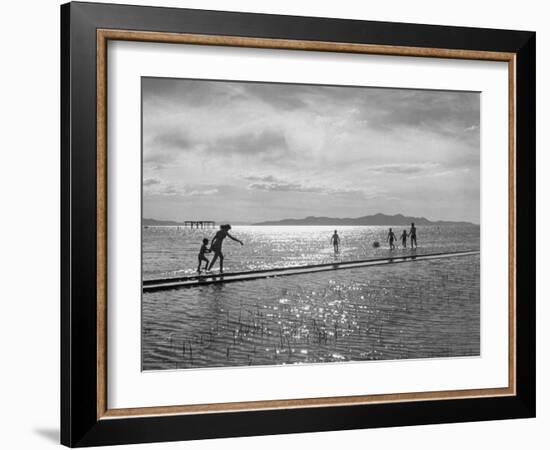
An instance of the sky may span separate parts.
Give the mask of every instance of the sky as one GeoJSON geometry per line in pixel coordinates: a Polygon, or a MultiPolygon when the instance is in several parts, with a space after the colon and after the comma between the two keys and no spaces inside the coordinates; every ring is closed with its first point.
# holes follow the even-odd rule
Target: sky
{"type": "Polygon", "coordinates": [[[156,78],[142,78],[143,217],[164,220],[211,220],[236,224],[312,216],[357,217],[379,213],[424,217],[433,220],[462,220],[479,223],[480,205],[480,93],[377,88],[156,78]]]}

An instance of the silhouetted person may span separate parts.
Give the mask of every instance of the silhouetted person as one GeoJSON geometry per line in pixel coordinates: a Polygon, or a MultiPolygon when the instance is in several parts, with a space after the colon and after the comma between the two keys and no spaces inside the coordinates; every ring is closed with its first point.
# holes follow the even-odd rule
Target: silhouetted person
{"type": "Polygon", "coordinates": [[[333,244],[335,253],[339,253],[339,247],[340,239],[338,235],[337,230],[334,230],[334,233],[331,238],[331,243],[333,244]]]}
{"type": "Polygon", "coordinates": [[[395,248],[394,242],[396,239],[395,233],[392,230],[392,228],[390,228],[388,234],[387,239],[385,239],[389,242],[390,246],[390,250],[396,249],[395,248]]]}
{"type": "Polygon", "coordinates": [[[200,275],[201,271],[201,264],[203,261],[206,263],[204,267],[205,270],[208,270],[208,266],[209,262],[208,258],[205,257],[205,253],[210,253],[211,249],[210,251],[207,247],[209,241],[206,237],[202,240],[202,244],[199,251],[198,258],[198,266],[197,271],[200,275]]]}
{"type": "Polygon", "coordinates": [[[417,247],[417,243],[416,228],[414,223],[411,223],[411,226],[409,234],[410,238],[411,250],[413,247],[413,241],[415,249],[417,247]]]}
{"type": "Polygon", "coordinates": [[[224,257],[222,251],[222,246],[223,240],[228,237],[244,246],[243,242],[229,234],[231,227],[229,224],[224,225],[220,225],[220,229],[215,235],[213,239],[211,244],[210,249],[214,254],[213,258],[208,268],[210,271],[218,258],[220,259],[220,272],[223,272],[223,263],[224,257]]]}
{"type": "Polygon", "coordinates": [[[407,239],[408,235],[406,231],[407,230],[403,230],[403,231],[401,235],[402,246],[405,250],[407,246],[407,239]]]}

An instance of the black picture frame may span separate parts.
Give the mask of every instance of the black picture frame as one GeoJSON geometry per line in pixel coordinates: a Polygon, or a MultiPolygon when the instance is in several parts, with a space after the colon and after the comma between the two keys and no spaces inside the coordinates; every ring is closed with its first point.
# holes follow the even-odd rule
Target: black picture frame
{"type": "Polygon", "coordinates": [[[61,6],[61,444],[73,447],[321,431],[535,417],[535,248],[526,240],[535,235],[535,51],[536,34],[532,32],[258,14],[75,2],[61,6]],[[516,265],[516,395],[510,396],[349,405],[201,414],[187,414],[104,419],[97,416],[97,275],[97,219],[96,58],[98,29],[132,30],[297,40],[504,52],[510,52],[516,55],[516,265]]]}

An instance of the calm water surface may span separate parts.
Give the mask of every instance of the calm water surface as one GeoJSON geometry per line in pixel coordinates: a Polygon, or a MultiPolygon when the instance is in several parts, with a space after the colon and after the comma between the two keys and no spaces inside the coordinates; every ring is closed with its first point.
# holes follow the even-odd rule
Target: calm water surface
{"type": "MultiPolygon", "coordinates": [[[[475,356],[480,352],[479,319],[479,256],[445,259],[299,275],[281,278],[213,285],[144,294],[142,300],[142,366],[144,370],[155,370],[229,366],[286,364],[416,358],[475,356]]],[[[384,242],[388,227],[338,227],[341,238],[341,253],[336,258],[329,242],[334,227],[236,227],[231,232],[246,243],[242,247],[226,238],[224,246],[226,272],[346,260],[354,260],[406,254],[412,250],[397,249],[391,253],[384,242]],[[383,247],[373,248],[373,241],[379,241],[383,247]]],[[[193,273],[196,268],[196,256],[202,237],[212,237],[214,230],[193,230],[174,227],[152,227],[143,230],[143,278],[179,276],[193,273]]],[[[479,249],[479,227],[475,226],[418,227],[418,254],[448,251],[479,249]]],[[[401,227],[393,227],[398,235],[401,227]]]]}
{"type": "MultiPolygon", "coordinates": [[[[335,260],[334,254],[330,241],[334,227],[322,226],[309,227],[303,226],[234,226],[230,233],[245,243],[244,247],[228,238],[224,241],[223,247],[225,258],[224,267],[225,271],[249,270],[330,262],[335,260]]],[[[197,254],[204,237],[211,239],[217,229],[195,229],[172,227],[151,227],[143,229],[143,275],[145,279],[160,277],[180,276],[194,273],[197,266],[197,254]]],[[[341,241],[340,253],[336,259],[345,261],[350,260],[357,260],[403,254],[403,248],[390,253],[385,240],[389,227],[373,226],[348,226],[338,228],[341,241]],[[377,240],[382,246],[375,249],[372,244],[377,240]]],[[[450,251],[479,250],[479,226],[430,226],[417,228],[418,244],[417,254],[450,251]]],[[[397,236],[402,232],[403,227],[392,227],[397,236]]]]}

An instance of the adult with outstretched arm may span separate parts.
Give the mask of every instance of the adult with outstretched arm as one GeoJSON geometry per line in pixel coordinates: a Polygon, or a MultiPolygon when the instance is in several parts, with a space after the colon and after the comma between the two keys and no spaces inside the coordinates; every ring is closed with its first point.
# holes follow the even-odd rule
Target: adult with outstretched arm
{"type": "Polygon", "coordinates": [[[233,237],[229,232],[232,227],[228,224],[220,225],[220,229],[216,233],[211,243],[210,250],[214,255],[207,270],[211,270],[218,258],[219,258],[220,262],[220,273],[223,273],[223,266],[224,256],[222,252],[222,248],[223,240],[227,237],[243,245],[244,245],[242,241],[237,238],[233,237]]]}

